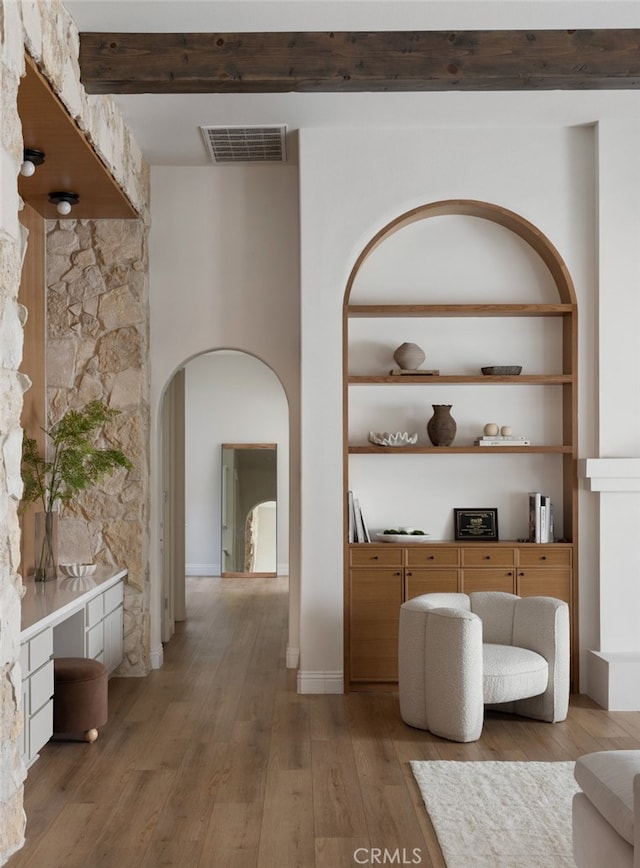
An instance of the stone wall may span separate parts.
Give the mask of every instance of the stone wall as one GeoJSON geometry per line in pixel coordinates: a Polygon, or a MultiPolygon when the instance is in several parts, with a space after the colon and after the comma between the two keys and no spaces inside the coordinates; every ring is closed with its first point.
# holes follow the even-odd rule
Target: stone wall
{"type": "Polygon", "coordinates": [[[47,400],[50,425],[70,409],[79,409],[96,398],[121,413],[104,427],[105,444],[120,448],[135,465],[131,471],[120,470],[105,479],[101,486],[82,493],[61,510],[59,525],[59,557],[61,562],[97,562],[128,567],[129,575],[125,591],[125,661],[118,674],[143,675],[149,670],[149,582],[148,559],[149,535],[149,492],[148,451],[149,440],[148,309],[146,231],[142,221],[107,220],[89,221],[64,220],[48,222],[46,252],[47,274],[47,400]]]}
{"type": "MultiPolygon", "coordinates": [[[[22,261],[22,240],[18,216],[21,206],[17,183],[23,145],[16,96],[23,71],[25,46],[145,221],[148,214],[149,171],[110,97],[87,97],[81,87],[77,59],[78,33],[61,0],[0,0],[0,228],[0,865],[24,843],[23,783],[25,772],[20,753],[22,719],[19,658],[21,579],[17,572],[21,554],[17,508],[22,491],[20,468],[22,399],[25,382],[18,370],[21,361],[23,312],[17,301],[22,261]]],[[[146,669],[143,648],[147,648],[145,550],[148,496],[134,474],[117,496],[123,504],[135,501],[141,527],[134,541],[129,506],[104,530],[104,551],[118,561],[126,557],[119,547],[128,533],[128,549],[137,548],[138,562],[133,565],[127,620],[128,641],[127,668],[134,673],[146,669]]],[[[147,452],[146,403],[142,401],[140,414],[128,407],[131,372],[114,371],[108,385],[102,365],[114,354],[106,334],[101,354],[96,343],[98,371],[111,403],[117,403],[124,411],[114,434],[126,446],[147,452]]],[[[118,331],[112,324],[126,291],[112,295],[97,318],[105,332],[118,331]]],[[[141,334],[140,353],[146,348],[144,328],[131,322],[124,329],[124,337],[132,337],[131,328],[141,334]]],[[[143,239],[127,268],[136,273],[135,263],[146,263],[143,239]]],[[[134,472],[143,479],[147,473],[146,456],[134,472]]],[[[122,281],[119,286],[127,286],[133,296],[135,281],[122,281]]],[[[86,364],[86,389],[91,383],[91,365],[86,364]]],[[[140,388],[144,390],[146,373],[140,374],[140,388]]],[[[113,248],[112,242],[104,242],[105,248],[113,248]]],[[[142,236],[141,227],[132,230],[142,236]]]]}

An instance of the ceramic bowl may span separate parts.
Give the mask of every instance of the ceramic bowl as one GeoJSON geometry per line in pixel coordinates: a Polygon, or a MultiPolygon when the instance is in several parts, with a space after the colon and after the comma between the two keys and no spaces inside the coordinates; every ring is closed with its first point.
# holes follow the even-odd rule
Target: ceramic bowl
{"type": "Polygon", "coordinates": [[[507,365],[505,366],[486,366],[481,368],[482,374],[486,376],[497,375],[505,376],[506,375],[519,375],[522,370],[522,365],[507,365]]]}
{"type": "Polygon", "coordinates": [[[417,444],[418,433],[398,432],[394,433],[382,432],[369,432],[368,440],[375,445],[392,446],[405,446],[417,444]]]}
{"type": "Polygon", "coordinates": [[[64,576],[71,577],[84,577],[92,575],[96,569],[96,564],[59,564],[60,571],[64,576]]]}

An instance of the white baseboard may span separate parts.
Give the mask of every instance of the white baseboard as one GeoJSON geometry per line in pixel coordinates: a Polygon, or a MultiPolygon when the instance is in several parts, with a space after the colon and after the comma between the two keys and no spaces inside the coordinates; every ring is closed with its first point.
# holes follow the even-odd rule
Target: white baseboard
{"type": "Polygon", "coordinates": [[[341,694],[344,692],[343,671],[313,671],[309,672],[299,671],[297,678],[297,692],[301,694],[341,694]]]}
{"type": "Polygon", "coordinates": [[[186,564],[185,566],[185,575],[190,576],[219,576],[221,572],[221,563],[213,564],[186,564]]]}
{"type": "Polygon", "coordinates": [[[286,653],[286,669],[297,669],[299,664],[299,648],[287,646],[286,653]]]}
{"type": "Polygon", "coordinates": [[[163,648],[162,644],[157,648],[151,650],[150,655],[150,663],[152,669],[158,669],[162,668],[163,664],[163,648]]]}

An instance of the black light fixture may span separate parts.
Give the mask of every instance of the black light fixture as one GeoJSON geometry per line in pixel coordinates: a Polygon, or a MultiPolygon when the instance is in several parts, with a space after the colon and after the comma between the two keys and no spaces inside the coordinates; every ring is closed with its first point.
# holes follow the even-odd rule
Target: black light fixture
{"type": "Polygon", "coordinates": [[[43,164],[45,159],[45,154],[43,151],[33,148],[25,148],[23,152],[23,161],[20,168],[20,174],[25,177],[30,177],[36,172],[36,167],[43,164]]]}
{"type": "Polygon", "coordinates": [[[79,203],[79,194],[72,192],[66,192],[53,192],[49,194],[49,201],[57,206],[58,213],[62,216],[67,216],[71,211],[71,207],[79,203]]]}

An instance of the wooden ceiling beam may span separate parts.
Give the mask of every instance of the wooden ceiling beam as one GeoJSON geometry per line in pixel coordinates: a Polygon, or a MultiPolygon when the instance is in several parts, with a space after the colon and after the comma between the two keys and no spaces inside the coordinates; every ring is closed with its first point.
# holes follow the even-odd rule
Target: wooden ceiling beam
{"type": "Polygon", "coordinates": [[[80,62],[82,81],[88,93],[194,93],[487,91],[640,89],[640,29],[603,29],[595,30],[340,32],[196,33],[108,33],[86,32],[80,34],[80,62]]]}

